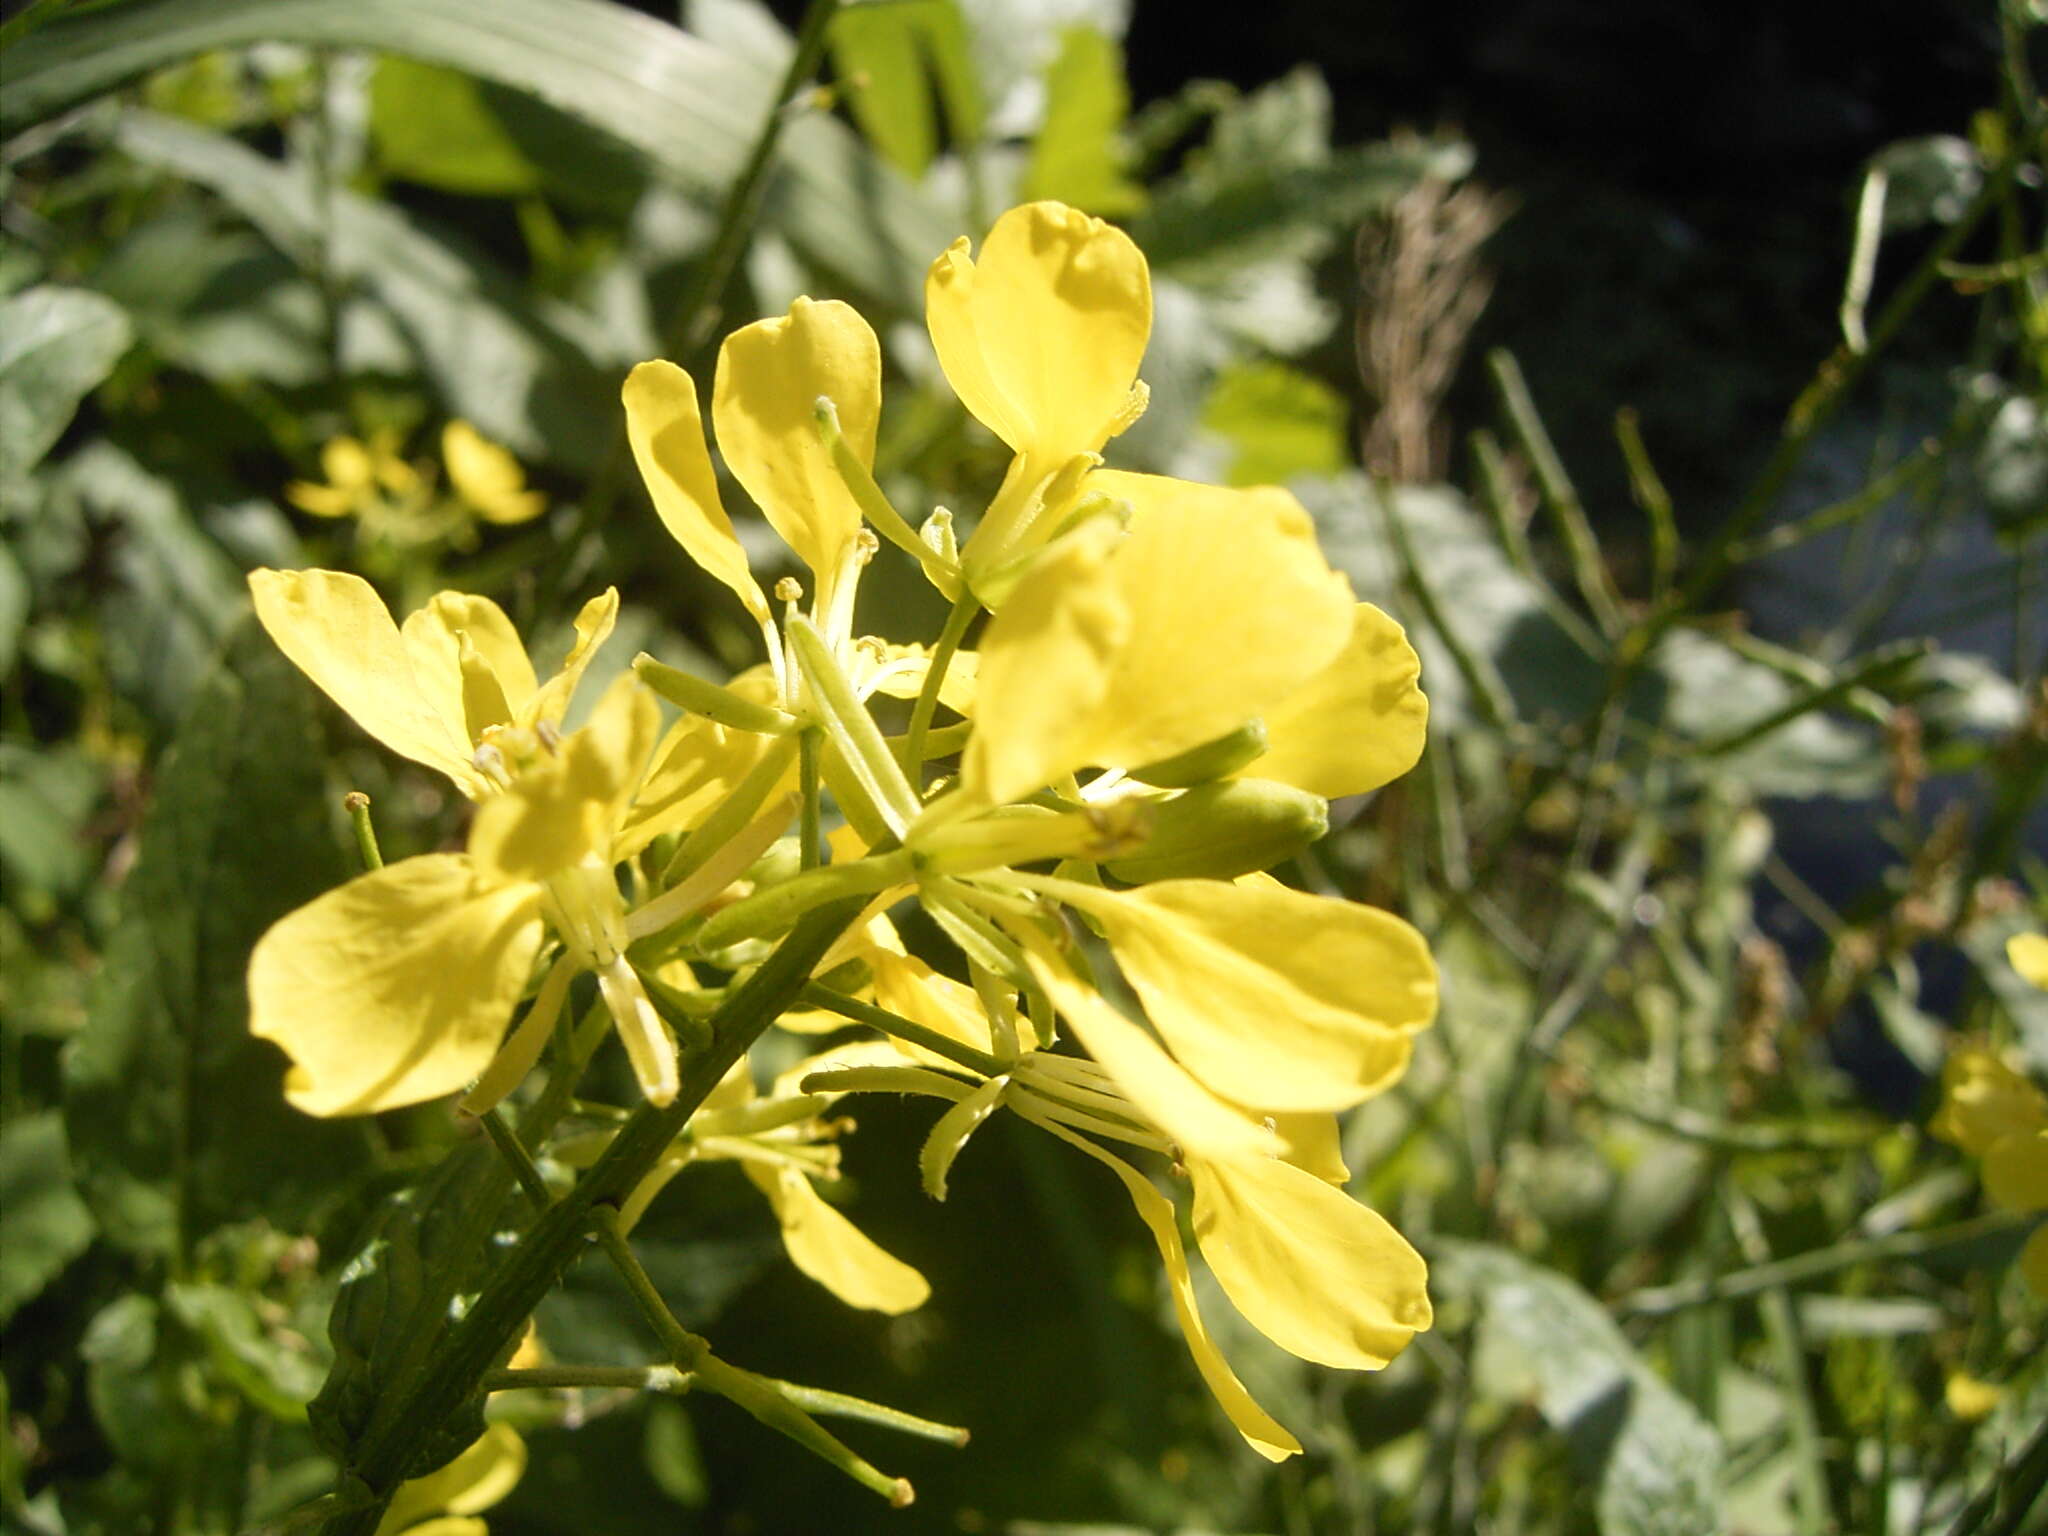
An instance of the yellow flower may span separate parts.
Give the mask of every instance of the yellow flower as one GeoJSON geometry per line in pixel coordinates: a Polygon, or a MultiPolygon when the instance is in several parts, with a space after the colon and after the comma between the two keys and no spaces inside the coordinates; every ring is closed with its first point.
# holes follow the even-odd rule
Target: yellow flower
{"type": "Polygon", "coordinates": [[[381,507],[385,494],[411,500],[423,491],[418,473],[398,452],[398,434],[388,428],[373,433],[368,443],[347,434],[330,440],[321,449],[321,467],[327,483],[296,481],[287,485],[285,495],[293,505],[310,514],[330,518],[362,515],[381,507]]]}
{"type": "MultiPolygon", "coordinates": [[[[872,465],[880,402],[880,351],[872,331],[854,309],[840,302],[798,298],[786,316],[754,323],[728,336],[720,351],[713,387],[712,418],[725,462],[777,532],[813,573],[814,615],[828,633],[843,637],[850,619],[850,571],[862,522],[859,506],[836,470],[819,432],[816,411],[821,396],[834,402],[842,435],[862,465],[872,465]],[[845,590],[844,622],[834,622],[835,594],[845,590]]],[[[695,381],[674,363],[658,360],[637,365],[622,390],[631,447],[661,521],[698,565],[733,591],[770,636],[771,659],[779,652],[768,603],[753,575],[720,497],[702,426],[695,381]]]]}
{"type": "Polygon", "coordinates": [[[501,786],[503,764],[494,740],[506,731],[557,730],[591,655],[612,630],[619,602],[613,589],[584,605],[575,622],[575,641],[557,674],[543,685],[509,620],[489,598],[443,591],[398,627],[370,584],[346,572],[255,570],[248,579],[258,618],[285,655],[368,733],[394,752],[446,774],[466,796],[478,800],[501,786]]]}
{"type": "Polygon", "coordinates": [[[487,1536],[487,1523],[474,1516],[504,1499],[523,1476],[528,1456],[519,1434],[506,1424],[491,1424],[477,1441],[438,1471],[402,1484],[376,1527],[374,1536],[487,1536]]]}
{"type": "Polygon", "coordinates": [[[1947,1377],[1944,1389],[1945,1401],[1952,1415],[1964,1423],[1976,1423],[1989,1416],[2004,1398],[2005,1389],[1995,1384],[1985,1382],[1962,1371],[1953,1371],[1947,1377]]]}
{"type": "Polygon", "coordinates": [[[508,785],[478,808],[464,853],[421,854],[364,874],[287,915],[265,933],[251,955],[249,977],[252,1032],[279,1044],[292,1059],[286,1097],[307,1113],[328,1116],[385,1110],[447,1094],[492,1069],[478,1094],[494,1103],[539,1055],[575,969],[594,970],[647,1097],[659,1103],[674,1098],[677,1076],[673,1040],[622,954],[632,937],[613,870],[613,841],[633,798],[659,726],[656,704],[628,677],[601,700],[589,725],[511,767],[508,785]],[[494,1066],[502,1037],[550,926],[566,948],[499,1066],[494,1066]]]}
{"type": "Polygon", "coordinates": [[[2048,934],[2026,932],[2013,935],[2007,940],[2006,951],[2009,961],[2024,979],[2036,987],[2048,989],[2048,934]]]}
{"type": "MultiPolygon", "coordinates": [[[[1980,1159],[1985,1191],[1996,1205],[2020,1213],[2048,1209],[2048,1097],[1986,1049],[1966,1046],[1951,1053],[1943,1073],[1943,1102],[1930,1127],[1931,1133],[1980,1159]]],[[[2036,1294],[2048,1298],[2048,1224],[2036,1229],[2021,1252],[2020,1271],[2036,1294]]]]}
{"type": "Polygon", "coordinates": [[[1059,508],[1044,505],[1046,486],[1078,459],[1090,461],[1143,410],[1144,392],[1136,377],[1153,319],[1149,272],[1143,255],[1122,231],[1057,202],[1038,202],[1011,209],[995,221],[975,261],[963,237],[933,263],[926,284],[927,324],[942,367],[957,396],[1016,454],[1003,487],[969,543],[965,568],[977,592],[984,592],[987,576],[1048,539],[1059,508]]]}
{"type": "Polygon", "coordinates": [[[455,419],[443,427],[442,453],[451,486],[462,503],[485,521],[502,525],[518,524],[535,518],[546,506],[545,495],[526,489],[525,473],[509,451],[482,436],[469,422],[455,419]]]}
{"type": "Polygon", "coordinates": [[[1230,490],[1144,475],[1101,475],[1131,512],[1127,529],[1109,515],[1092,519],[1046,548],[990,623],[978,649],[975,728],[962,762],[963,791],[973,805],[996,805],[1022,798],[1084,767],[1132,769],[1195,747],[1277,707],[1317,679],[1346,650],[1356,608],[1346,579],[1324,562],[1308,515],[1288,493],[1272,488],[1230,490]]]}

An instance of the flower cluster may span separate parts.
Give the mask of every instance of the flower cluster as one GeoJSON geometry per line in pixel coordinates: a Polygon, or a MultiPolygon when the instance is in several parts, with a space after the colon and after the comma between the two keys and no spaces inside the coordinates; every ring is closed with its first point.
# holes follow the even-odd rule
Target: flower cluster
{"type": "MultiPolygon", "coordinates": [[[[806,300],[725,340],[710,390],[710,421],[724,465],[806,572],[762,588],[728,513],[690,374],[665,360],[640,364],[623,386],[628,440],[662,523],[762,632],[765,663],[721,686],[642,656],[567,730],[571,695],[617,611],[611,592],[584,607],[567,661],[544,684],[503,613],[486,599],[444,593],[397,625],[364,582],[325,571],[254,574],[261,622],[311,678],[382,743],[446,776],[476,804],[465,847],[376,868],[280,921],[256,948],[250,975],[254,1028],[291,1055],[290,1098],[312,1114],[366,1113],[458,1092],[477,1114],[504,1100],[551,1049],[550,1072],[575,1072],[592,1041],[563,1024],[572,987],[587,972],[649,1102],[678,1096],[678,1042],[807,913],[865,901],[781,1027],[834,1038],[763,1090],[743,1061],[707,1099],[621,1214],[629,1225],[668,1180],[700,1160],[737,1160],[771,1203],[798,1267],[850,1303],[897,1313],[925,1299],[924,1279],[861,1235],[814,1187],[835,1177],[841,1094],[916,1092],[943,1100],[919,1170],[935,1198],[976,1128],[1004,1109],[1111,1171],[1161,1250],[1178,1319],[1202,1375],[1247,1441],[1276,1461],[1301,1448],[1240,1383],[1203,1326],[1175,1202],[1142,1163],[1156,1157],[1187,1196],[1193,1237],[1225,1295],[1260,1331],[1301,1358],[1356,1370],[1381,1368],[1432,1320],[1423,1260],[1389,1223],[1349,1194],[1336,1117],[1396,1083],[1436,1006],[1436,974],[1422,937],[1392,914],[1287,888],[1265,871],[1322,834],[1329,798],[1374,790],[1417,761],[1427,720],[1416,660],[1400,629],[1327,564],[1303,508],[1284,490],[1226,489],[1103,467],[1103,447],[1140,415],[1152,299],[1144,257],[1117,229],[1046,202],[1001,217],[975,257],[963,240],[930,269],[927,322],[944,373],[962,403],[1014,453],[1000,490],[964,538],[942,508],[913,528],[875,484],[882,359],[873,331],[848,305],[806,300]],[[931,646],[894,646],[855,630],[859,580],[885,540],[908,554],[952,609],[931,646]],[[947,956],[910,953],[891,914],[915,902],[952,944],[947,956]]],[[[562,1166],[589,1161],[612,1133],[602,1120],[568,1128],[552,1150],[562,1166]]]]}

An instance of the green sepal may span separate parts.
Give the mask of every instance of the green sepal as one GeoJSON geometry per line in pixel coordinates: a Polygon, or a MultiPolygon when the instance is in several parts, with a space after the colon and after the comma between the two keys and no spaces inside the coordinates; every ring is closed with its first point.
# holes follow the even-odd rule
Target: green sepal
{"type": "Polygon", "coordinates": [[[1290,785],[1258,779],[1240,779],[1200,785],[1157,805],[1151,835],[1136,853],[1103,864],[1116,879],[1133,884],[1176,878],[1230,879],[1270,867],[1308,848],[1328,831],[1326,800],[1290,785]]]}
{"type": "Polygon", "coordinates": [[[1264,721],[1255,717],[1235,730],[1173,756],[1130,770],[1129,777],[1146,784],[1162,788],[1188,788],[1226,778],[1264,753],[1268,744],[1268,733],[1264,721]]]}
{"type": "Polygon", "coordinates": [[[797,730],[802,722],[785,711],[749,700],[725,687],[663,663],[644,652],[634,658],[633,669],[641,681],[654,692],[687,711],[735,729],[768,736],[785,736],[797,730]]]}

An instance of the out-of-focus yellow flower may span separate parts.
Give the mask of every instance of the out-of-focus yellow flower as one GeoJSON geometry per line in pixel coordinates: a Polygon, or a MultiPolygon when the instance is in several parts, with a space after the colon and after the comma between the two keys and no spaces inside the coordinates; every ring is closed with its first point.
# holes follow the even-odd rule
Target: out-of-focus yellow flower
{"type": "Polygon", "coordinates": [[[1962,1371],[1954,1371],[1948,1375],[1944,1388],[1945,1402],[1952,1415],[1965,1423],[1975,1423],[1987,1417],[1998,1407],[2005,1395],[2005,1389],[1995,1384],[1985,1382],[1962,1371]]]}
{"type": "Polygon", "coordinates": [[[488,1526],[477,1514],[505,1499],[525,1472],[528,1457],[523,1441],[509,1425],[491,1424],[477,1441],[438,1471],[402,1484],[376,1527],[375,1536],[487,1536],[488,1526]]]}
{"type": "Polygon", "coordinates": [[[377,510],[388,496],[409,502],[424,489],[418,471],[399,454],[399,435],[389,428],[373,432],[367,442],[349,435],[338,436],[324,444],[319,457],[326,483],[299,481],[288,483],[285,493],[290,503],[309,514],[329,518],[357,516],[377,510]]]}
{"type": "Polygon", "coordinates": [[[544,494],[527,489],[524,471],[510,451],[486,438],[465,420],[453,420],[443,428],[442,453],[451,487],[462,503],[486,521],[504,526],[525,522],[539,515],[547,503],[544,494]]]}
{"type": "Polygon", "coordinates": [[[674,1041],[623,955],[632,938],[613,868],[613,840],[639,785],[660,722],[653,698],[624,677],[601,700],[588,725],[550,746],[540,737],[527,761],[506,765],[508,783],[477,809],[465,853],[420,855],[366,873],[287,915],[267,931],[252,952],[249,975],[252,1033],[277,1042],[292,1059],[286,1097],[308,1114],[331,1116],[390,1109],[449,1093],[483,1074],[471,1107],[487,1107],[516,1085],[546,1042],[575,970],[594,971],[647,1098],[665,1104],[678,1088],[674,1041]],[[565,948],[513,1041],[500,1053],[501,1039],[550,927],[565,948]]]}
{"type": "Polygon", "coordinates": [[[575,641],[557,674],[542,685],[520,639],[501,609],[486,597],[443,591],[398,626],[370,584],[352,574],[314,569],[295,571],[257,569],[248,578],[258,618],[285,655],[368,733],[394,752],[446,774],[471,799],[482,799],[503,785],[503,733],[557,730],[591,656],[613,628],[619,600],[613,589],[585,604],[575,620],[575,641]]]}
{"type": "Polygon", "coordinates": [[[2026,932],[2012,935],[2005,944],[2008,960],[2024,979],[2036,987],[2048,989],[2048,934],[2026,932]]]}
{"type": "MultiPolygon", "coordinates": [[[[2048,1097],[1986,1048],[1965,1046],[1952,1052],[1943,1073],[1943,1102],[1930,1127],[1931,1133],[1979,1159],[1986,1193],[1997,1205],[2019,1213],[2048,1209],[2048,1097]]],[[[2030,1288],[2048,1299],[2048,1224],[2034,1231],[2021,1253],[2020,1268],[2030,1288]]]]}

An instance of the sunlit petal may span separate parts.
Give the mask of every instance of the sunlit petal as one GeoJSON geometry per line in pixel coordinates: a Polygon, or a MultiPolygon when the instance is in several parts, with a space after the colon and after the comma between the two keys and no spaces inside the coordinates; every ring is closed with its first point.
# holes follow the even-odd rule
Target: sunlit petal
{"type": "Polygon", "coordinates": [[[249,974],[252,1033],[280,1044],[294,1062],[285,1084],[288,1099],[307,1113],[329,1116],[393,1108],[453,1092],[481,1072],[493,1055],[533,964],[542,934],[537,887],[488,881],[463,855],[429,854],[387,865],[328,892],[277,922],[254,947],[249,974]]]}
{"type": "Polygon", "coordinates": [[[668,530],[699,567],[734,591],[756,620],[766,621],[770,611],[722,504],[703,431],[695,384],[689,374],[669,361],[657,360],[638,364],[629,375],[622,390],[629,442],[657,513],[668,530]]]}
{"type": "Polygon", "coordinates": [[[1406,773],[1418,761],[1425,742],[1428,704],[1418,685],[1420,664],[1400,625],[1369,603],[1354,608],[1350,637],[1331,664],[1263,716],[1268,732],[1268,749],[1241,772],[1290,784],[1328,798],[1371,791],[1406,773]]]}
{"type": "Polygon", "coordinates": [[[849,1305],[896,1315],[915,1309],[929,1297],[929,1286],[918,1271],[884,1251],[820,1196],[803,1174],[789,1167],[766,1168],[749,1161],[743,1165],[751,1181],[766,1195],[775,1211],[788,1252],[798,1269],[849,1305]]]}

